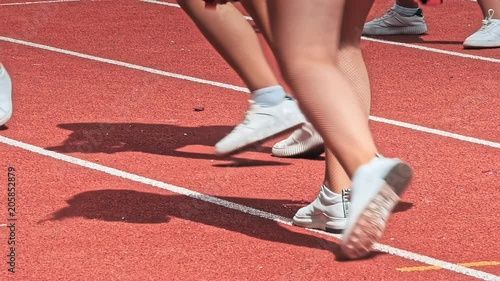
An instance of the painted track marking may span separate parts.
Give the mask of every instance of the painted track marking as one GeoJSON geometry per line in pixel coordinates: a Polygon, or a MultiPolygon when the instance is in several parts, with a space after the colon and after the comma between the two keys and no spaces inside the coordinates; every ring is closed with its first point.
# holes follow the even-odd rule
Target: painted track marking
{"type": "MultiPolygon", "coordinates": [[[[411,267],[397,268],[396,270],[403,272],[426,271],[431,270],[438,270],[442,269],[442,268],[435,266],[414,266],[416,267],[411,267]]],[[[479,262],[461,263],[456,264],[465,267],[474,267],[493,266],[500,265],[500,262],[494,261],[483,261],[479,262]]]]}

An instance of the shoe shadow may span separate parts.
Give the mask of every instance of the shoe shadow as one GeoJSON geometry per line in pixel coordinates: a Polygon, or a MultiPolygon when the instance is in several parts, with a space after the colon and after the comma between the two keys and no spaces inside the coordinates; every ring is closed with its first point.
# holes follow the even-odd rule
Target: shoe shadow
{"type": "MultiPolygon", "coordinates": [[[[321,161],[325,161],[326,159],[324,152],[319,155],[313,155],[315,154],[309,155],[303,155],[291,157],[287,157],[287,159],[302,159],[306,160],[321,161]]],[[[273,155],[273,157],[275,157],[280,158],[278,157],[273,155]]]]}
{"type": "MultiPolygon", "coordinates": [[[[219,156],[214,153],[213,146],[234,128],[229,126],[210,126],[188,127],[160,124],[126,123],[72,123],[58,125],[59,128],[71,131],[69,137],[60,145],[45,148],[49,150],[64,153],[82,153],[86,154],[97,153],[105,153],[110,154],[124,152],[138,152],[187,158],[200,159],[233,161],[226,166],[237,167],[270,165],[289,165],[290,163],[249,159],[232,156],[219,156]],[[188,146],[198,146],[193,149],[188,146]]],[[[256,145],[246,150],[271,154],[270,148],[256,145]]]]}
{"type": "MultiPolygon", "coordinates": [[[[263,210],[265,205],[279,206],[299,203],[291,200],[278,200],[220,197],[220,199],[235,203],[225,207],[210,203],[201,200],[180,195],[166,195],[130,190],[113,190],[109,189],[88,191],[77,194],[67,200],[68,206],[58,210],[45,219],[39,221],[38,224],[43,224],[47,222],[55,222],[73,218],[80,218],[110,222],[115,222],[141,224],[158,224],[168,232],[168,223],[174,219],[188,220],[194,222],[236,232],[259,239],[269,241],[328,251],[340,260],[344,259],[340,251],[339,244],[323,238],[302,233],[303,229],[297,227],[297,232],[290,226],[286,226],[275,221],[282,220],[291,221],[278,215],[265,214],[272,219],[264,219],[260,217],[242,212],[244,210],[250,213],[252,212],[249,207],[263,210]]],[[[376,252],[371,257],[381,254],[376,252]]]]}

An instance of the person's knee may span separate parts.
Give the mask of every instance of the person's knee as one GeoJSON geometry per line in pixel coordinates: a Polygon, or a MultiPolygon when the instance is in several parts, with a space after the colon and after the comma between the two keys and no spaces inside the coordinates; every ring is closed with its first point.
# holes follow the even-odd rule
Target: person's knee
{"type": "Polygon", "coordinates": [[[337,54],[329,51],[311,50],[310,51],[304,50],[295,52],[292,50],[288,52],[284,52],[280,55],[278,55],[278,59],[280,63],[281,71],[283,75],[287,80],[297,76],[301,73],[308,72],[313,69],[319,66],[330,66],[335,67],[337,64],[336,55],[337,54]]]}
{"type": "Polygon", "coordinates": [[[284,50],[280,51],[280,60],[288,64],[301,63],[325,63],[334,62],[337,54],[338,53],[336,49],[325,46],[307,46],[295,48],[296,47],[290,46],[284,50]]]}

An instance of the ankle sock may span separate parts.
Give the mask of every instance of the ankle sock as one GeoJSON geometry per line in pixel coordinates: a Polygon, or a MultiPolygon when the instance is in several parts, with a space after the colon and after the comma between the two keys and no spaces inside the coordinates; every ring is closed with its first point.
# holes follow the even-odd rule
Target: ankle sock
{"type": "Polygon", "coordinates": [[[258,104],[262,106],[266,106],[269,107],[277,105],[285,98],[286,94],[283,87],[278,85],[277,86],[273,86],[259,89],[252,92],[252,100],[258,104]]]}
{"type": "Polygon", "coordinates": [[[413,16],[417,13],[420,8],[407,8],[396,4],[393,6],[393,10],[395,10],[398,14],[402,16],[409,17],[413,16]]]}
{"type": "Polygon", "coordinates": [[[336,193],[327,188],[324,184],[323,186],[325,195],[330,198],[336,198],[341,196],[341,194],[336,193]]]}

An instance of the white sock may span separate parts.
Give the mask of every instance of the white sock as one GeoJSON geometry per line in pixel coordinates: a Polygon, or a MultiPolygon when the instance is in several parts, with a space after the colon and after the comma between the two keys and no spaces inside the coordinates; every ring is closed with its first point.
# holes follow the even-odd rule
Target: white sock
{"type": "Polygon", "coordinates": [[[273,86],[259,89],[252,92],[252,100],[256,102],[258,104],[264,106],[268,106],[268,107],[277,105],[278,104],[285,98],[286,94],[282,86],[276,85],[278,86],[273,86]]]}
{"type": "Polygon", "coordinates": [[[324,185],[323,184],[324,189],[324,193],[328,196],[327,197],[334,199],[334,198],[342,196],[340,195],[342,194],[338,194],[332,191],[324,185]]]}
{"type": "Polygon", "coordinates": [[[420,8],[407,8],[396,4],[393,6],[393,10],[395,10],[398,14],[402,16],[409,17],[414,16],[420,8]]]}

